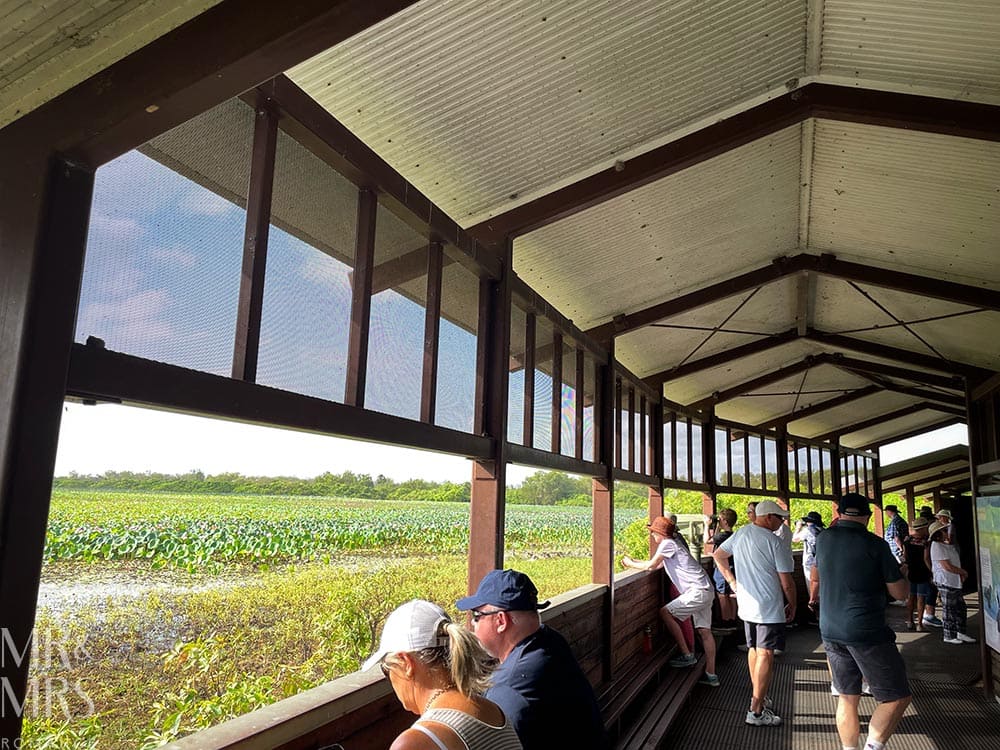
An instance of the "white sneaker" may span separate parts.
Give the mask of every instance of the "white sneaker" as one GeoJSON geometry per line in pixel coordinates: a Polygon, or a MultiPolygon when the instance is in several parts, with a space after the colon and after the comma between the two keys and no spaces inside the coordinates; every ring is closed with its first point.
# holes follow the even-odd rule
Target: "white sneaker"
{"type": "Polygon", "coordinates": [[[745,721],[748,724],[758,726],[776,726],[781,724],[781,718],[776,715],[768,708],[764,708],[764,710],[758,715],[748,710],[745,721]]]}
{"type": "Polygon", "coordinates": [[[965,642],[956,637],[951,639],[947,638],[943,639],[944,643],[961,645],[965,642]]]}
{"type": "Polygon", "coordinates": [[[957,639],[964,643],[975,643],[976,639],[963,633],[957,633],[957,639]]]}

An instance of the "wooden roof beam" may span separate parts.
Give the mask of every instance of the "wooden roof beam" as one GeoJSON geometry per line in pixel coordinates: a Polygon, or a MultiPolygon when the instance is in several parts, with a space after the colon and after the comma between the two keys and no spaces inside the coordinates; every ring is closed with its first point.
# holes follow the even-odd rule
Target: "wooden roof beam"
{"type": "Polygon", "coordinates": [[[770,283],[792,274],[808,271],[933,298],[959,302],[975,307],[1000,311],[1000,291],[840,260],[831,254],[818,255],[803,253],[792,256],[784,256],[774,259],[771,264],[634,312],[616,316],[613,320],[587,330],[587,334],[605,344],[614,337],[659,321],[770,283]]]}
{"type": "Polygon", "coordinates": [[[484,221],[468,230],[484,244],[496,245],[506,237],[517,237],[648,184],[812,117],[994,141],[1000,140],[1000,106],[995,105],[816,83],[811,83],[801,88],[760,104],[633,158],[618,163],[590,176],[484,221]]]}
{"type": "Polygon", "coordinates": [[[808,370],[818,365],[826,363],[829,359],[829,355],[821,354],[814,356],[808,356],[799,362],[787,366],[721,391],[715,392],[710,396],[690,404],[689,408],[700,410],[732,399],[761,387],[783,380],[791,376],[808,370]]]}
{"type": "Polygon", "coordinates": [[[839,353],[832,354],[834,365],[859,373],[871,373],[942,388],[964,392],[964,380],[959,376],[943,376],[914,370],[845,356],[839,353]]]}
{"type": "Polygon", "coordinates": [[[881,388],[876,385],[870,385],[818,403],[802,408],[783,416],[757,425],[758,429],[765,430],[784,426],[790,423],[852,402],[881,392],[881,388]]]}
{"type": "Polygon", "coordinates": [[[805,338],[835,347],[882,358],[895,360],[904,364],[963,376],[981,378],[988,377],[994,373],[989,370],[907,350],[840,334],[826,332],[812,328],[805,333],[805,338]]]}
{"type": "Polygon", "coordinates": [[[796,339],[798,335],[797,330],[793,328],[780,333],[764,337],[755,341],[695,360],[690,361],[676,367],[653,374],[644,378],[645,382],[654,388],[660,388],[666,382],[722,365],[749,356],[776,348],[796,339]]]}
{"type": "Polygon", "coordinates": [[[942,412],[956,416],[964,416],[964,411],[956,408],[930,402],[923,401],[883,414],[858,422],[847,425],[817,436],[813,439],[820,440],[829,440],[833,438],[859,431],[891,421],[915,414],[922,411],[931,410],[942,412]]]}
{"type": "Polygon", "coordinates": [[[958,424],[965,424],[965,419],[961,417],[956,417],[952,416],[934,423],[900,433],[896,433],[887,437],[861,447],[860,449],[872,451],[876,450],[881,446],[893,443],[940,429],[958,424]]]}

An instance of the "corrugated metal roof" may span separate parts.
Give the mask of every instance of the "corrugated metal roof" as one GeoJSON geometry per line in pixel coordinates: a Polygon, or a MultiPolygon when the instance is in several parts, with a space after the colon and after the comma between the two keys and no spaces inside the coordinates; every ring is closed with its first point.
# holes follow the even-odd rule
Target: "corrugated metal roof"
{"type": "Polygon", "coordinates": [[[916,87],[953,98],[992,101],[1000,101],[1000,9],[993,0],[824,0],[821,75],[867,86],[879,81],[904,91],[916,87]]]}
{"type": "Polygon", "coordinates": [[[46,0],[0,4],[0,115],[0,128],[86,79],[216,4],[220,0],[46,0]]]}
{"type": "Polygon", "coordinates": [[[819,413],[789,423],[789,431],[797,435],[812,437],[824,434],[841,426],[855,423],[908,406],[919,401],[915,397],[891,392],[883,391],[819,413]]]}
{"type": "Polygon", "coordinates": [[[559,309],[584,329],[603,322],[620,313],[635,310],[740,272],[757,268],[797,248],[800,127],[796,125],[518,238],[514,248],[515,270],[559,309]]]}
{"type": "Polygon", "coordinates": [[[862,447],[891,440],[895,436],[908,433],[926,428],[930,429],[948,416],[938,412],[927,410],[916,414],[853,433],[842,440],[843,446],[855,448],[862,447]]]}
{"type": "Polygon", "coordinates": [[[847,123],[818,120],[816,130],[810,222],[810,245],[819,251],[835,253],[838,257],[890,269],[905,268],[911,272],[978,286],[1000,287],[1000,265],[995,261],[1000,247],[1000,143],[847,123]]]}
{"type": "Polygon", "coordinates": [[[589,0],[483,2],[479,0],[423,1],[288,72],[291,78],[464,226],[611,165],[616,160],[674,138],[678,129],[746,100],[782,90],[786,81],[803,75],[805,4],[796,0],[731,0],[725,3],[665,3],[660,0],[634,0],[626,4],[589,0]]]}
{"type": "MultiPolygon", "coordinates": [[[[753,390],[742,396],[719,403],[716,407],[716,414],[721,418],[749,424],[757,424],[828,399],[848,391],[865,387],[868,383],[861,378],[828,365],[820,365],[809,370],[753,390]]],[[[740,382],[754,376],[745,372],[735,382],[740,382]]]]}

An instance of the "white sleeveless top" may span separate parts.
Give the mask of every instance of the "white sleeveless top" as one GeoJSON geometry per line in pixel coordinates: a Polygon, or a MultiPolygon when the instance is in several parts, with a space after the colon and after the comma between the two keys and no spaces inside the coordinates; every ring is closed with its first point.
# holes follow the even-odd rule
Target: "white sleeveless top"
{"type": "Polygon", "coordinates": [[[423,726],[422,722],[431,721],[446,725],[456,733],[468,750],[522,750],[522,746],[515,732],[506,719],[501,727],[490,725],[462,711],[454,709],[431,709],[423,714],[412,727],[428,736],[440,750],[448,750],[442,741],[430,728],[423,726]]]}

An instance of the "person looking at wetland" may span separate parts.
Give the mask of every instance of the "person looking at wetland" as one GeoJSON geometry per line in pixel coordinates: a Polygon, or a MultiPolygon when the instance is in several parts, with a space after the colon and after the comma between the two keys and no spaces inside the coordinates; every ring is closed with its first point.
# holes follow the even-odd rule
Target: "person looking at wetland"
{"type": "Polygon", "coordinates": [[[382,633],[379,647],[363,665],[363,672],[379,665],[404,708],[420,717],[411,727],[400,734],[390,746],[390,750],[522,750],[522,746],[509,720],[499,706],[484,697],[496,664],[472,633],[450,619],[440,606],[424,600],[412,600],[400,606],[389,615],[382,633]]]}
{"type": "Polygon", "coordinates": [[[563,636],[540,622],[539,611],[549,606],[549,601],[538,602],[536,587],[527,574],[508,569],[488,572],[475,593],[456,602],[457,609],[470,612],[472,629],[487,651],[500,661],[491,686],[484,695],[499,705],[516,731],[525,750],[546,750],[557,747],[568,747],[574,750],[606,750],[608,744],[601,716],[593,690],[563,636]]]}
{"type": "Polygon", "coordinates": [[[689,667],[697,664],[697,659],[688,647],[680,623],[690,618],[702,642],[706,659],[705,673],[700,682],[711,687],[719,687],[720,683],[716,673],[716,643],[711,628],[712,608],[714,597],[711,582],[699,563],[676,539],[676,523],[664,517],[657,517],[647,526],[657,547],[652,559],[639,561],[626,555],[622,561],[623,566],[639,570],[653,570],[662,566],[680,594],[660,609],[661,618],[678,647],[681,654],[669,661],[671,667],[689,667]]]}

